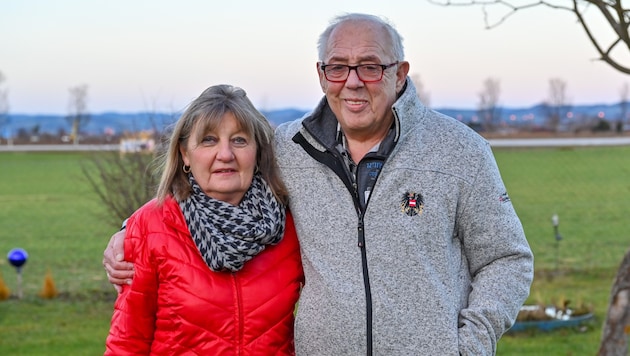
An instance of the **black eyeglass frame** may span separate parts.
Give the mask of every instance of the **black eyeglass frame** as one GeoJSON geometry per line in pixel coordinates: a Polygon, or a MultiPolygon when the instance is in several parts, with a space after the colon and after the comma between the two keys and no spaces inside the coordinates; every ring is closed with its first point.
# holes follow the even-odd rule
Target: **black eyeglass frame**
{"type": "Polygon", "coordinates": [[[327,81],[335,83],[341,83],[346,82],[348,78],[351,71],[353,70],[357,73],[357,77],[364,83],[373,83],[381,81],[384,74],[385,70],[400,63],[397,61],[389,64],[362,64],[353,66],[341,64],[328,64],[320,63],[320,69],[322,70],[327,81]],[[381,72],[381,76],[376,80],[366,80],[362,79],[358,69],[360,67],[364,67],[367,66],[377,66],[382,68],[381,72]],[[340,66],[348,68],[347,74],[343,80],[333,80],[329,79],[326,72],[326,66],[340,66]]]}

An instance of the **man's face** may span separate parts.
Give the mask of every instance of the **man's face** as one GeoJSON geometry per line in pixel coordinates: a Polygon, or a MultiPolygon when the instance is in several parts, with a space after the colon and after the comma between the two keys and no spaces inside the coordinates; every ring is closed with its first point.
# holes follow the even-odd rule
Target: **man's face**
{"type": "MultiPolygon", "coordinates": [[[[351,70],[346,81],[341,83],[329,82],[325,77],[323,72],[318,68],[321,86],[326,96],[331,109],[336,116],[345,134],[350,138],[370,140],[376,137],[382,139],[391,125],[393,118],[391,107],[396,100],[397,92],[402,89],[409,67],[408,62],[403,62],[384,70],[382,81],[365,83],[360,80],[355,70],[351,70]]],[[[370,22],[360,21],[352,21],[339,25],[333,32],[328,42],[324,64],[340,64],[349,65],[372,64],[389,64],[395,62],[390,38],[386,32],[370,22]]]]}

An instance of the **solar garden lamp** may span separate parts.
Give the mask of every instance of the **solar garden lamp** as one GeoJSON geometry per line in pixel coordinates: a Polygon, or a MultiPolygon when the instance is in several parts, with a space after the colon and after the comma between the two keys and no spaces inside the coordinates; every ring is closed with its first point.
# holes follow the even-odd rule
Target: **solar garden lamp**
{"type": "Polygon", "coordinates": [[[562,237],[559,232],[559,216],[556,214],[555,213],[552,217],[552,223],[554,228],[554,232],[556,241],[560,241],[562,238],[562,237]]]}
{"type": "Polygon", "coordinates": [[[553,214],[552,218],[551,219],[554,230],[554,232],[556,243],[556,271],[558,270],[559,260],[559,243],[561,239],[562,241],[562,237],[559,232],[559,218],[558,214],[553,214]]]}
{"type": "Polygon", "coordinates": [[[10,264],[16,268],[17,276],[17,289],[18,297],[20,300],[23,296],[22,289],[22,277],[21,273],[23,265],[25,264],[28,258],[28,253],[23,249],[19,248],[15,248],[10,250],[7,257],[10,264]]]}

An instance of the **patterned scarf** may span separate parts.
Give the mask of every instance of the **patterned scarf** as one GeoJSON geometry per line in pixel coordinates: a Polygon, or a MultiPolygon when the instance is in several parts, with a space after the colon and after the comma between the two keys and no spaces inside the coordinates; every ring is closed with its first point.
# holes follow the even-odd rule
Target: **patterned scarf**
{"type": "Polygon", "coordinates": [[[238,206],[214,199],[206,195],[190,173],[189,180],[192,187],[192,193],[188,199],[178,202],[194,241],[206,263],[214,271],[239,271],[245,263],[264,250],[266,245],[277,244],[283,238],[286,214],[285,207],[278,202],[267,184],[259,174],[255,175],[251,185],[238,206]]]}

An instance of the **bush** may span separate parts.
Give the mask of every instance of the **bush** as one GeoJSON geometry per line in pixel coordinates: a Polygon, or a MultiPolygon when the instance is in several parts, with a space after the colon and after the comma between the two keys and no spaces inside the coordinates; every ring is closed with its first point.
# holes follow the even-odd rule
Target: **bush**
{"type": "Polygon", "coordinates": [[[106,215],[105,219],[113,225],[119,227],[122,221],[127,218],[142,205],[154,197],[160,178],[156,171],[155,161],[156,155],[152,152],[145,152],[140,151],[127,153],[111,152],[104,152],[96,153],[86,162],[82,163],[82,170],[91,187],[98,196],[104,205],[106,215]]]}

